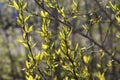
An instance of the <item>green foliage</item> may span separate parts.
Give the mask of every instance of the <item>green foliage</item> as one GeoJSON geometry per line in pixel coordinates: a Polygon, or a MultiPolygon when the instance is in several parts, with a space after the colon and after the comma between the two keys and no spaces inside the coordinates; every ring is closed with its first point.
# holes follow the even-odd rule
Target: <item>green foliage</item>
{"type": "Polygon", "coordinates": [[[118,23],[120,23],[120,4],[112,4],[111,0],[110,2],[109,0],[109,4],[112,9],[116,14],[115,17],[118,23]]]}
{"type": "MultiPolygon", "coordinates": [[[[71,39],[73,31],[73,28],[69,23],[68,19],[69,17],[65,11],[66,10],[65,7],[58,7],[57,1],[55,0],[51,1],[51,2],[48,0],[39,0],[35,0],[36,3],[42,8],[40,12],[39,11],[41,19],[41,25],[40,30],[35,31],[36,33],[40,35],[40,38],[42,38],[40,50],[39,48],[38,52],[34,52],[34,49],[37,44],[38,43],[33,41],[34,37],[30,35],[34,32],[34,27],[33,25],[29,25],[29,23],[27,22],[33,15],[30,14],[25,12],[26,8],[27,8],[28,4],[25,0],[18,0],[18,3],[17,1],[13,1],[11,5],[13,7],[17,10],[19,15],[17,18],[17,23],[21,28],[23,32],[23,36],[22,34],[23,39],[19,39],[18,42],[22,43],[26,50],[28,50],[28,60],[26,60],[25,65],[26,66],[24,70],[26,75],[26,80],[96,80],[96,78],[99,80],[104,80],[106,79],[105,75],[110,69],[113,66],[112,63],[113,62],[111,57],[115,56],[114,55],[110,55],[107,60],[105,65],[103,65],[104,58],[107,56],[105,54],[106,52],[107,51],[100,46],[103,50],[99,50],[98,55],[92,56],[94,55],[90,53],[86,47],[85,45],[83,49],[81,46],[81,44],[77,43],[74,45],[72,45],[72,41],[71,39]],[[57,20],[60,23],[58,32],[54,33],[54,31],[52,31],[50,27],[52,20],[53,19],[57,20]],[[50,9],[55,9],[59,15],[58,18],[49,12],[50,9]],[[94,67],[95,69],[90,65],[94,64],[92,63],[95,57],[97,57],[96,62],[94,67]],[[87,55],[86,53],[85,55],[85,51],[88,51],[87,55]]],[[[77,2],[74,0],[72,0],[72,14],[73,12],[78,13],[79,11],[79,6],[80,8],[79,2],[77,2]]],[[[109,3],[110,7],[114,10],[112,11],[119,11],[119,8],[115,5],[113,5],[110,1],[109,3]]],[[[86,32],[89,31],[89,28],[86,24],[82,26],[83,28],[86,32]]],[[[116,16],[116,20],[120,23],[120,16],[116,16]]],[[[73,14],[72,17],[74,19],[79,16],[77,16],[73,14]]],[[[119,34],[117,34],[116,38],[120,38],[119,34]]],[[[92,41],[91,37],[90,40],[92,41]]],[[[97,22],[96,22],[94,23],[99,23],[97,22]]]]}

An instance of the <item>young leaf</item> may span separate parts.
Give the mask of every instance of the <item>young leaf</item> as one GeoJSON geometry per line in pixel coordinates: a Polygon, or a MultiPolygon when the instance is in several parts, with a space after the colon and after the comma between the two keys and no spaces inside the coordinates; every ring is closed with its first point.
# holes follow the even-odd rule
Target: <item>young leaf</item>
{"type": "Polygon", "coordinates": [[[23,26],[21,25],[23,25],[20,19],[18,17],[17,20],[17,24],[21,26],[22,28],[23,26]]]}
{"type": "Polygon", "coordinates": [[[14,1],[13,0],[13,5],[16,10],[19,10],[19,8],[18,4],[14,1]]]}
{"type": "Polygon", "coordinates": [[[107,66],[110,67],[112,66],[112,60],[109,60],[107,66]]]}
{"type": "Polygon", "coordinates": [[[64,6],[61,10],[61,14],[64,18],[65,17],[64,8],[64,6]]]}
{"type": "Polygon", "coordinates": [[[83,61],[87,64],[90,60],[90,56],[83,56],[83,61]]]}
{"type": "Polygon", "coordinates": [[[77,7],[77,3],[73,0],[72,1],[72,7],[73,11],[75,11],[77,7]]]}
{"type": "Polygon", "coordinates": [[[120,24],[120,17],[118,17],[120,16],[116,17],[117,22],[120,24]]]}
{"type": "Polygon", "coordinates": [[[27,60],[26,62],[26,68],[29,69],[30,65],[30,64],[27,60]]]}
{"type": "Polygon", "coordinates": [[[78,50],[79,45],[78,44],[77,42],[75,49],[75,51],[78,50]]]}
{"type": "Polygon", "coordinates": [[[27,47],[28,49],[28,45],[26,43],[22,43],[26,49],[27,47]]]}
{"type": "Polygon", "coordinates": [[[81,26],[85,29],[84,30],[88,31],[88,26],[87,25],[83,25],[81,26]]]}
{"type": "Polygon", "coordinates": [[[29,33],[32,32],[33,26],[30,26],[27,32],[29,33]]]}
{"type": "Polygon", "coordinates": [[[35,47],[37,43],[34,43],[31,48],[34,48],[35,47]]]}
{"type": "Polygon", "coordinates": [[[23,43],[24,41],[19,39],[18,41],[17,39],[18,42],[23,43]]]}
{"type": "Polygon", "coordinates": [[[23,34],[23,38],[26,39],[27,34],[24,32],[23,34]]]}
{"type": "Polygon", "coordinates": [[[22,7],[23,10],[26,8],[27,4],[26,2],[22,7]]]}
{"type": "Polygon", "coordinates": [[[46,44],[42,44],[42,48],[45,50],[47,50],[49,46],[46,44]]]}
{"type": "Polygon", "coordinates": [[[101,68],[101,65],[99,64],[96,65],[98,66],[96,67],[101,68]]]}
{"type": "Polygon", "coordinates": [[[28,15],[30,16],[27,16],[24,20],[25,23],[32,15],[28,15]]]}

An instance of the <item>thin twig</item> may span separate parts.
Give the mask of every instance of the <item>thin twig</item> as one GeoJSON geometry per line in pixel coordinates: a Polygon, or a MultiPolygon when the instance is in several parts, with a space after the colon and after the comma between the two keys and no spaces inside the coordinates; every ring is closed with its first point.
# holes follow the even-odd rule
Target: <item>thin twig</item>
{"type": "MultiPolygon", "coordinates": [[[[114,57],[110,55],[112,54],[101,45],[94,40],[88,36],[82,33],[78,30],[78,31],[75,32],[80,33],[80,35],[88,39],[96,45],[102,49],[105,53],[109,55],[112,59],[120,64],[120,61],[114,57]]],[[[38,2],[37,0],[34,0],[40,8],[41,8],[45,11],[48,12],[49,15],[60,22],[61,23],[68,27],[70,27],[71,30],[73,26],[69,24],[64,22],[57,18],[53,15],[46,9],[41,6],[38,2]]],[[[112,20],[109,14],[107,14],[107,13],[101,6],[97,0],[95,0],[98,5],[101,9],[106,15],[106,17],[107,15],[109,19],[112,20]]],[[[120,31],[120,27],[117,27],[119,26],[114,23],[116,21],[113,21],[113,23],[118,30],[120,31]]]]}
{"type": "Polygon", "coordinates": [[[105,15],[106,16],[109,18],[114,25],[117,30],[120,31],[120,29],[119,25],[116,24],[115,19],[112,19],[111,17],[104,9],[100,4],[98,0],[94,0],[99,7],[100,9],[105,15]]]}
{"type": "Polygon", "coordinates": [[[116,59],[114,56],[110,56],[113,55],[109,52],[108,51],[107,49],[98,43],[90,37],[82,33],[80,33],[82,36],[88,39],[93,42],[93,43],[99,47],[112,58],[112,59],[120,64],[120,60],[116,59]]]}

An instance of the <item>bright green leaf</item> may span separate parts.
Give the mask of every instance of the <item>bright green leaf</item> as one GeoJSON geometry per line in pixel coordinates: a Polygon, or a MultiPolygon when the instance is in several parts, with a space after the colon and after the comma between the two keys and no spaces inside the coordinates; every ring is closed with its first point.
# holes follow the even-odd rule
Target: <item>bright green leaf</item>
{"type": "Polygon", "coordinates": [[[90,60],[90,56],[85,56],[87,55],[83,56],[83,61],[87,64],[90,60]]]}
{"type": "Polygon", "coordinates": [[[17,3],[15,2],[17,1],[13,1],[13,5],[16,10],[19,10],[19,7],[17,3]]]}
{"type": "Polygon", "coordinates": [[[24,32],[23,34],[23,38],[26,39],[27,34],[24,32]]]}
{"type": "Polygon", "coordinates": [[[96,67],[101,68],[101,65],[99,64],[96,65],[98,66],[96,67]]]}
{"type": "Polygon", "coordinates": [[[26,8],[27,4],[26,2],[22,7],[23,10],[26,8]]]}
{"type": "Polygon", "coordinates": [[[27,32],[29,33],[32,32],[33,28],[33,26],[30,26],[27,32]]]}
{"type": "Polygon", "coordinates": [[[32,15],[28,15],[30,16],[27,16],[24,20],[25,23],[32,15]]]}
{"type": "Polygon", "coordinates": [[[42,48],[45,50],[46,50],[50,47],[46,44],[42,44],[42,48]]]}
{"type": "Polygon", "coordinates": [[[34,48],[37,44],[38,43],[34,43],[31,48],[34,48]]]}
{"type": "Polygon", "coordinates": [[[27,47],[28,49],[28,45],[26,43],[22,43],[26,49],[27,47]]]}
{"type": "Polygon", "coordinates": [[[83,29],[87,31],[89,30],[87,29],[89,29],[87,25],[82,25],[83,29]]]}

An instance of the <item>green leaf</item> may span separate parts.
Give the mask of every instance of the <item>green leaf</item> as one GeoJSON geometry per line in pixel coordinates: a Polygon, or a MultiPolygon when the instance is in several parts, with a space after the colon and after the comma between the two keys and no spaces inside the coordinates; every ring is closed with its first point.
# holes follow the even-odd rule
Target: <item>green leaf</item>
{"type": "Polygon", "coordinates": [[[21,25],[23,25],[21,20],[18,18],[17,19],[17,24],[21,26],[22,28],[23,26],[21,25]]]}
{"type": "Polygon", "coordinates": [[[22,22],[23,18],[23,17],[20,13],[19,15],[19,18],[22,22]]]}
{"type": "Polygon", "coordinates": [[[24,20],[25,23],[32,15],[28,15],[30,16],[27,16],[24,20]]]}
{"type": "Polygon", "coordinates": [[[29,42],[33,41],[32,40],[32,36],[29,36],[29,42]]]}
{"type": "Polygon", "coordinates": [[[86,66],[84,66],[83,72],[83,76],[86,77],[90,76],[89,75],[88,71],[88,67],[86,66]]]}
{"type": "Polygon", "coordinates": [[[37,43],[34,43],[31,48],[34,48],[35,47],[37,43]]]}
{"type": "Polygon", "coordinates": [[[99,64],[96,65],[98,66],[96,67],[101,68],[101,65],[99,64]]]}
{"type": "Polygon", "coordinates": [[[78,46],[79,46],[77,42],[75,49],[75,51],[78,50],[78,46]]]}
{"type": "Polygon", "coordinates": [[[43,18],[47,18],[49,14],[47,12],[43,11],[41,11],[41,15],[43,18]]]}
{"type": "Polygon", "coordinates": [[[74,19],[78,17],[79,16],[74,15],[73,18],[74,19]]]}
{"type": "Polygon", "coordinates": [[[58,55],[61,53],[61,50],[59,49],[55,51],[58,55]]]}
{"type": "Polygon", "coordinates": [[[100,50],[100,57],[103,58],[105,54],[104,51],[100,50]]]}
{"type": "Polygon", "coordinates": [[[54,43],[52,43],[50,47],[51,51],[53,49],[54,45],[54,43]]]}
{"type": "Polygon", "coordinates": [[[112,9],[114,11],[120,10],[117,8],[117,5],[113,5],[111,1],[109,1],[109,5],[112,9]]]}
{"type": "Polygon", "coordinates": [[[66,75],[64,80],[69,80],[69,79],[66,75]]]}
{"type": "Polygon", "coordinates": [[[42,27],[42,31],[45,32],[47,31],[47,26],[43,24],[42,27]]]}
{"type": "Polygon", "coordinates": [[[28,49],[28,45],[26,43],[22,43],[26,49],[27,47],[28,49]]]}
{"type": "Polygon", "coordinates": [[[64,8],[64,6],[61,10],[61,14],[64,18],[65,17],[64,8]]]}
{"type": "Polygon", "coordinates": [[[117,33],[116,36],[116,38],[120,39],[120,33],[117,33]]]}
{"type": "Polygon", "coordinates": [[[39,75],[37,74],[36,73],[35,80],[41,80],[39,75]]]}
{"type": "Polygon", "coordinates": [[[83,61],[87,64],[90,60],[90,56],[85,56],[87,55],[83,56],[83,61]]]}
{"type": "Polygon", "coordinates": [[[72,9],[74,12],[77,8],[77,2],[76,4],[75,0],[72,0],[72,9]]]}
{"type": "Polygon", "coordinates": [[[41,52],[37,53],[40,54],[40,60],[43,60],[43,57],[46,55],[43,53],[39,53],[41,52]]]}
{"type": "Polygon", "coordinates": [[[27,34],[24,32],[23,34],[23,38],[26,39],[27,34]]]}
{"type": "Polygon", "coordinates": [[[120,17],[118,17],[120,16],[116,17],[117,22],[120,23],[120,17]]]}
{"type": "Polygon", "coordinates": [[[26,2],[22,7],[23,10],[26,8],[27,4],[26,2]]]}
{"type": "Polygon", "coordinates": [[[40,59],[41,53],[39,52],[35,57],[36,61],[39,61],[40,59]]]}
{"type": "Polygon", "coordinates": [[[95,75],[99,80],[105,80],[104,73],[98,72],[96,72],[95,75]]]}
{"type": "Polygon", "coordinates": [[[110,67],[112,66],[112,60],[109,60],[107,66],[110,67]]]}
{"type": "Polygon", "coordinates": [[[16,10],[19,10],[19,8],[18,4],[14,1],[13,0],[13,5],[16,10]]]}
{"type": "Polygon", "coordinates": [[[27,80],[35,80],[33,77],[33,76],[30,75],[27,80]]]}
{"type": "Polygon", "coordinates": [[[33,28],[33,26],[30,26],[27,32],[29,33],[32,32],[33,28]]]}
{"type": "Polygon", "coordinates": [[[82,25],[83,29],[87,31],[89,30],[87,29],[89,29],[87,25],[82,25]]]}
{"type": "Polygon", "coordinates": [[[50,47],[46,44],[42,44],[42,48],[45,50],[46,50],[50,47]]]}
{"type": "Polygon", "coordinates": [[[69,38],[72,32],[72,28],[68,33],[68,36],[69,38]]]}
{"type": "Polygon", "coordinates": [[[24,27],[25,29],[25,31],[24,34],[25,32],[28,33],[28,25],[24,25],[26,26],[24,27]]]}
{"type": "Polygon", "coordinates": [[[47,6],[49,8],[53,8],[54,10],[55,6],[54,6],[50,3],[48,3],[47,6]]]}
{"type": "Polygon", "coordinates": [[[30,68],[30,64],[27,60],[26,62],[26,68],[29,69],[30,68]]]}
{"type": "Polygon", "coordinates": [[[73,72],[71,68],[70,67],[70,66],[65,65],[61,66],[64,67],[62,68],[71,72],[73,72]]]}
{"type": "Polygon", "coordinates": [[[17,39],[18,42],[23,43],[24,41],[19,39],[18,41],[17,39]]]}
{"type": "Polygon", "coordinates": [[[65,34],[62,32],[60,32],[59,35],[60,39],[65,39],[65,34]]]}

